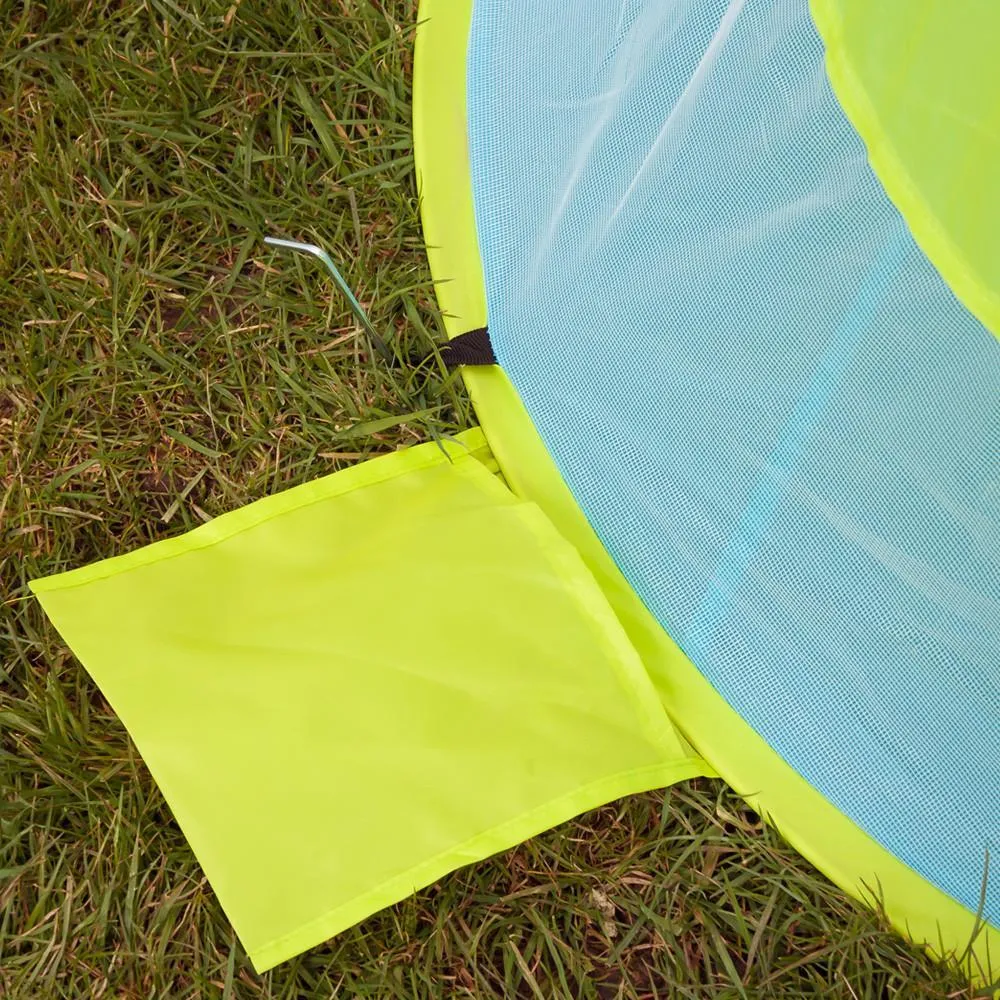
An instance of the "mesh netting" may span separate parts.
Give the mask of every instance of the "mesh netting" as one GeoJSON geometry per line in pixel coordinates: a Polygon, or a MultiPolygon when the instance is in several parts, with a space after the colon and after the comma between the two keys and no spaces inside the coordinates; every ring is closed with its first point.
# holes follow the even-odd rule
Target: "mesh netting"
{"type": "MultiPolygon", "coordinates": [[[[867,165],[865,152],[826,83],[821,45],[802,0],[476,0],[469,68],[471,159],[493,341],[500,358],[580,506],[639,595],[719,692],[793,768],[894,854],[971,909],[978,907],[986,850],[1000,838],[1000,343],[963,309],[917,247],[867,165]]],[[[1000,877],[986,891],[986,916],[1000,925],[1000,877]]]]}

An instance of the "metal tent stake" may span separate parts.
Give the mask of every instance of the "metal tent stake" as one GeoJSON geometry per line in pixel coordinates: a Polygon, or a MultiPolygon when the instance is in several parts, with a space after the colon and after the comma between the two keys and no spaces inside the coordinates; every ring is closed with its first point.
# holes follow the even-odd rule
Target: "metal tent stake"
{"type": "Polygon", "coordinates": [[[272,237],[264,237],[264,243],[270,246],[286,249],[308,254],[320,260],[325,266],[339,289],[346,298],[355,316],[366,332],[374,348],[387,363],[392,361],[392,353],[387,344],[375,330],[364,310],[327,251],[318,245],[272,237]]]}

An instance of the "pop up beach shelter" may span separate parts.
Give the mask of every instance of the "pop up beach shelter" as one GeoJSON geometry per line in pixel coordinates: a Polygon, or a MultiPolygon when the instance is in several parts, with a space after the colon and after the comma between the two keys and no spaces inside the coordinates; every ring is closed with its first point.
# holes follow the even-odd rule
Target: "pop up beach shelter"
{"type": "Polygon", "coordinates": [[[47,612],[125,721],[258,969],[268,968],[441,876],[610,798],[717,772],[838,884],[884,910],[901,931],[989,981],[1000,962],[1000,882],[990,862],[1000,843],[1000,179],[1000,6],[915,0],[423,0],[415,66],[415,142],[426,242],[455,362],[462,365],[483,429],[382,458],[260,501],[175,539],[33,584],[47,612]]]}

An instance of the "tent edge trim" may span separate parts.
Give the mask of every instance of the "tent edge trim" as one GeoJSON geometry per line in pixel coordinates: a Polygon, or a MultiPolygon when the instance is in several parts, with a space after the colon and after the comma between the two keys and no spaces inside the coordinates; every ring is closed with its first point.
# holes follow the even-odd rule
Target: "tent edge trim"
{"type": "MultiPolygon", "coordinates": [[[[711,767],[797,850],[851,897],[882,911],[898,931],[936,956],[959,964],[976,982],[989,982],[997,973],[995,966],[1000,950],[1000,929],[994,928],[878,843],[796,772],[733,710],[662,629],[614,563],[565,484],[513,386],[501,368],[463,368],[465,380],[489,444],[512,491],[538,504],[555,526],[583,556],[640,654],[675,725],[711,767]]],[[[466,128],[466,53],[474,0],[420,0],[413,79],[414,150],[422,223],[435,289],[449,338],[487,322],[486,294],[476,227],[466,128]]]]}

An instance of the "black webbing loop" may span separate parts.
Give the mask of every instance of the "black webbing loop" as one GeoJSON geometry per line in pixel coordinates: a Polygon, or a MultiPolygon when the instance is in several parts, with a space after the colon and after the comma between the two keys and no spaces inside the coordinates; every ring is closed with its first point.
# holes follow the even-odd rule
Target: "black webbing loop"
{"type": "Polygon", "coordinates": [[[491,344],[487,326],[457,336],[441,347],[440,352],[443,361],[449,367],[464,365],[486,366],[498,364],[491,344]]]}

